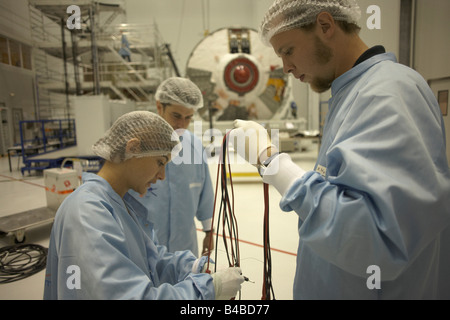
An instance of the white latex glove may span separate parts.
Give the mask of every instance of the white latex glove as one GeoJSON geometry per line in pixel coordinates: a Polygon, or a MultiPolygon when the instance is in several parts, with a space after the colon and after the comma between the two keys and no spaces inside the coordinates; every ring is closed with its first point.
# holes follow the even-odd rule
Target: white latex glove
{"type": "Polygon", "coordinates": [[[215,300],[229,300],[237,295],[237,292],[241,289],[241,285],[244,281],[244,277],[242,275],[241,269],[237,267],[232,267],[227,269],[221,270],[211,275],[213,279],[213,283],[215,290],[215,300]]]}
{"type": "Polygon", "coordinates": [[[232,144],[235,151],[249,163],[256,166],[268,159],[271,154],[278,152],[278,150],[276,146],[272,144],[271,139],[264,127],[253,121],[235,120],[234,125],[235,129],[230,132],[229,140],[232,144]],[[270,147],[270,155],[268,153],[270,147]]]}

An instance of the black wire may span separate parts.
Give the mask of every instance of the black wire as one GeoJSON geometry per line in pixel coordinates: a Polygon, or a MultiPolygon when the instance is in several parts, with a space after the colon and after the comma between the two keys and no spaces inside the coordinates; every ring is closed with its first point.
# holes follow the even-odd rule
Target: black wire
{"type": "MultiPolygon", "coordinates": [[[[217,220],[217,235],[220,234],[220,229],[222,229],[223,238],[223,242],[229,266],[239,266],[239,244],[237,226],[237,222],[234,213],[234,195],[233,190],[230,195],[228,185],[228,178],[230,179],[231,190],[233,189],[231,176],[227,177],[227,135],[223,140],[221,156],[221,162],[218,169],[218,176],[217,187],[220,182],[220,205],[217,220]]],[[[216,248],[218,248],[218,237],[216,237],[216,248]]],[[[217,249],[214,256],[217,262],[217,249]]],[[[218,192],[216,186],[216,198],[218,192]]],[[[230,167],[229,163],[228,167],[230,167]]]]}
{"type": "MultiPolygon", "coordinates": [[[[214,205],[218,195],[219,180],[220,181],[221,193],[220,205],[217,220],[216,248],[215,257],[215,270],[217,266],[218,244],[218,237],[222,226],[223,241],[229,266],[233,266],[240,267],[240,261],[239,244],[237,220],[234,213],[234,195],[230,164],[228,164],[229,172],[229,177],[227,175],[227,153],[228,141],[226,135],[223,140],[221,156],[219,160],[222,160],[218,167],[214,205]],[[231,193],[231,199],[228,191],[228,178],[230,179],[231,193]],[[230,243],[230,249],[227,240],[227,231],[230,243]],[[229,250],[231,250],[231,259],[229,250]]],[[[268,185],[264,183],[264,203],[265,205],[263,233],[264,263],[264,273],[262,299],[267,300],[275,299],[274,289],[272,283],[272,267],[270,243],[269,228],[269,206],[268,185]]],[[[214,211],[213,214],[213,220],[211,226],[214,226],[214,211]]],[[[209,261],[208,263],[208,271],[209,269],[209,261]]],[[[239,299],[241,294],[239,291],[239,299]]]]}
{"type": "Polygon", "coordinates": [[[47,255],[48,249],[36,244],[19,244],[17,245],[0,248],[0,284],[9,283],[23,279],[38,273],[46,267],[47,255]]]}
{"type": "MultiPolygon", "coordinates": [[[[228,262],[230,267],[234,266],[239,268],[240,264],[239,242],[237,220],[234,213],[234,195],[230,164],[228,164],[229,172],[229,178],[227,175],[227,161],[228,135],[226,135],[223,140],[221,156],[218,161],[222,160],[218,167],[215,196],[212,226],[214,226],[216,201],[219,193],[218,188],[220,182],[220,204],[217,216],[217,227],[215,253],[215,260],[216,262],[214,270],[215,272],[217,267],[218,245],[218,240],[221,227],[222,231],[223,242],[228,262]],[[231,194],[231,198],[228,188],[228,178],[230,179],[231,194]]],[[[241,293],[239,290],[239,298],[241,297],[241,293]]],[[[208,262],[208,271],[209,273],[209,260],[208,262]]]]}
{"type": "Polygon", "coordinates": [[[228,193],[227,178],[227,169],[226,160],[227,148],[227,144],[228,143],[224,142],[222,148],[222,157],[221,172],[222,172],[221,179],[222,195],[222,199],[221,206],[223,203],[223,217],[222,221],[223,239],[224,244],[227,255],[229,266],[236,265],[237,259],[234,253],[236,250],[228,247],[228,242],[226,236],[226,232],[227,230],[230,237],[230,244],[232,245],[233,238],[236,239],[235,232],[234,233],[235,227],[233,223],[232,210],[230,204],[230,197],[228,193]],[[230,258],[229,249],[231,250],[231,256],[230,258]]]}
{"type": "Polygon", "coordinates": [[[232,204],[228,203],[227,201],[230,211],[230,219],[232,223],[231,225],[232,229],[230,232],[230,237],[235,240],[234,241],[234,248],[235,246],[234,253],[235,251],[234,258],[234,265],[238,267],[240,267],[240,256],[239,243],[238,230],[238,226],[236,218],[234,212],[234,196],[232,178],[230,164],[228,164],[229,172],[229,177],[232,194],[232,204]]]}
{"type": "Polygon", "coordinates": [[[272,271],[271,266],[272,268],[271,253],[270,243],[269,216],[269,208],[268,185],[264,183],[264,196],[265,200],[264,204],[265,208],[263,230],[264,255],[264,274],[263,299],[267,300],[271,300],[271,293],[274,300],[275,300],[275,296],[272,284],[272,271]]]}
{"type": "MultiPolygon", "coordinates": [[[[219,212],[218,213],[217,226],[216,247],[218,249],[218,236],[222,226],[223,241],[228,262],[230,267],[233,266],[240,267],[239,241],[237,225],[237,221],[234,212],[234,195],[230,164],[228,164],[229,172],[229,178],[227,175],[227,149],[228,145],[226,136],[222,144],[221,161],[217,172],[216,193],[216,200],[218,196],[218,187],[220,182],[221,191],[219,212]],[[228,190],[228,178],[230,179],[231,193],[231,199],[228,190]],[[229,245],[227,238],[229,238],[229,245]]],[[[264,268],[263,295],[262,299],[267,300],[275,299],[274,289],[272,283],[272,267],[270,243],[269,228],[269,208],[268,185],[264,184],[264,200],[265,205],[263,237],[264,257],[264,268]]],[[[217,260],[218,250],[216,249],[215,256],[216,261],[215,268],[217,267],[217,260]]]]}

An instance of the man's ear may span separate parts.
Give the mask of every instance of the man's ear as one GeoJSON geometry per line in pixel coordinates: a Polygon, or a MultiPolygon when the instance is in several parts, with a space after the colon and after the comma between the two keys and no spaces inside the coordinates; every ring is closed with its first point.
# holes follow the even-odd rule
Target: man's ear
{"type": "Polygon", "coordinates": [[[158,115],[162,116],[164,111],[164,107],[163,106],[159,100],[158,101],[157,99],[156,104],[158,115]]]}
{"type": "Polygon", "coordinates": [[[141,149],[140,144],[140,140],[136,138],[133,138],[127,142],[126,149],[126,153],[136,154],[140,153],[141,149]]]}
{"type": "Polygon", "coordinates": [[[334,19],[330,13],[326,12],[322,12],[317,16],[317,20],[316,20],[318,28],[321,32],[324,37],[330,38],[334,33],[336,26],[335,20],[334,19]]]}

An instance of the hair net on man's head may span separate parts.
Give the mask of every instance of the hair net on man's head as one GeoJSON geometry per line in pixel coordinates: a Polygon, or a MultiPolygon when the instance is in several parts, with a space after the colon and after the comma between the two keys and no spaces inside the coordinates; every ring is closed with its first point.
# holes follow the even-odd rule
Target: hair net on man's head
{"type": "Polygon", "coordinates": [[[102,158],[115,163],[119,163],[134,157],[160,156],[171,154],[173,158],[181,149],[181,145],[178,136],[171,126],[161,117],[154,113],[147,111],[135,111],[123,115],[116,120],[110,129],[106,132],[104,136],[95,143],[92,148],[95,154],[102,158]],[[127,149],[128,142],[135,138],[139,140],[138,144],[133,144],[133,147],[127,149]]]}
{"type": "Polygon", "coordinates": [[[168,79],[161,83],[156,92],[155,97],[156,100],[164,104],[165,103],[175,105],[181,105],[196,110],[203,107],[203,97],[202,93],[198,87],[190,80],[186,78],[177,77],[173,77],[168,79]]]}
{"type": "Polygon", "coordinates": [[[355,0],[275,0],[263,19],[260,29],[260,36],[265,44],[269,44],[272,37],[277,34],[314,23],[319,13],[323,12],[327,12],[331,14],[335,20],[340,21],[357,24],[361,16],[361,12],[359,7],[355,0]]]}

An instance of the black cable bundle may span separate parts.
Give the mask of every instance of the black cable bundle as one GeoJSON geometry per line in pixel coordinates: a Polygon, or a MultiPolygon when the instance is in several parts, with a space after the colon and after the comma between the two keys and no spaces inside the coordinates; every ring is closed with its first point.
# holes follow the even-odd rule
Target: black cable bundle
{"type": "MultiPolygon", "coordinates": [[[[218,235],[220,234],[220,227],[222,227],[223,239],[228,261],[230,267],[240,267],[240,261],[238,229],[237,221],[234,212],[234,195],[229,156],[227,152],[228,142],[228,134],[224,136],[217,174],[213,215],[212,220],[212,231],[214,224],[216,203],[218,194],[219,179],[221,187],[221,199],[217,222],[216,245],[215,261],[217,262],[218,235]],[[229,179],[230,188],[228,188],[228,179],[229,179]]],[[[272,283],[271,260],[271,254],[269,234],[269,186],[264,183],[264,228],[263,232],[264,254],[264,264],[262,296],[262,300],[266,300],[275,299],[272,283]]],[[[206,272],[210,273],[209,264],[209,258],[206,272]]],[[[211,250],[208,250],[208,259],[210,255],[211,250]]],[[[211,236],[210,247],[213,241],[211,236]]]]}
{"type": "Polygon", "coordinates": [[[46,267],[47,251],[49,250],[39,245],[31,244],[20,244],[17,245],[0,248],[0,284],[9,283],[23,279],[38,273],[46,267]]]}
{"type": "MultiPolygon", "coordinates": [[[[223,241],[228,261],[229,267],[240,267],[239,241],[237,221],[234,212],[234,195],[229,156],[227,152],[228,140],[227,141],[228,135],[224,136],[217,174],[214,206],[214,210],[212,220],[212,224],[214,224],[216,203],[218,195],[218,190],[219,182],[220,180],[221,192],[220,205],[217,220],[217,234],[220,234],[220,229],[222,228],[223,241]],[[230,189],[228,186],[228,177],[230,181],[230,189]]],[[[214,247],[218,248],[218,236],[216,236],[216,246],[214,247]]],[[[218,251],[216,248],[215,256],[215,261],[217,261],[217,255],[218,251]]],[[[208,262],[207,270],[209,270],[209,260],[208,262]]]]}
{"type": "Polygon", "coordinates": [[[272,266],[271,257],[270,241],[269,232],[269,195],[268,197],[269,188],[268,184],[264,184],[264,203],[265,207],[264,214],[263,237],[264,251],[264,266],[263,279],[262,300],[271,300],[271,294],[274,300],[275,298],[272,283],[272,275],[271,264],[272,266]]]}

